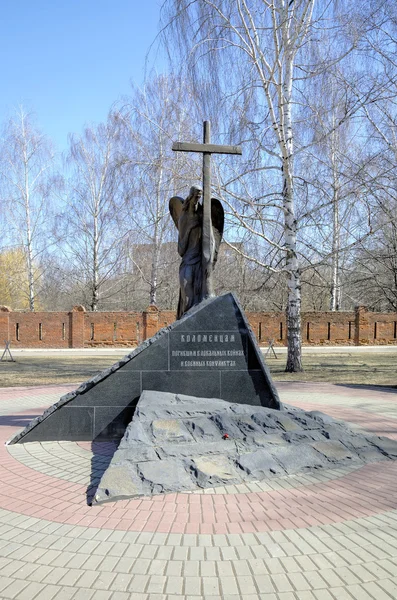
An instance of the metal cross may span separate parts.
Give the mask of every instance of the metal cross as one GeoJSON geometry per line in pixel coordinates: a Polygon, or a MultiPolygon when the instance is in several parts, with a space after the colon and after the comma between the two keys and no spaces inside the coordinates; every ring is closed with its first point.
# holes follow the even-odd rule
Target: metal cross
{"type": "Polygon", "coordinates": [[[203,282],[204,289],[203,292],[203,297],[214,296],[212,277],[212,255],[214,244],[211,217],[211,154],[215,153],[220,154],[233,154],[242,155],[241,147],[237,146],[219,145],[210,143],[210,121],[204,121],[203,126],[203,144],[184,142],[175,142],[172,147],[172,151],[193,152],[198,152],[203,154],[203,217],[202,250],[203,282]]]}

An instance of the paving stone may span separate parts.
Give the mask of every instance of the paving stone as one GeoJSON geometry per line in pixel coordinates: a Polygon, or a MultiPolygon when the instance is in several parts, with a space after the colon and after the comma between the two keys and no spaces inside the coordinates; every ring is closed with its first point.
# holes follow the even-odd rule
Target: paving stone
{"type": "MultiPolygon", "coordinates": [[[[71,598],[75,598],[76,590],[75,588],[67,587],[60,587],[56,594],[56,600],[70,600],[71,598]]],[[[42,596],[41,597],[43,598],[47,598],[47,594],[45,589],[44,588],[41,592],[42,596]]],[[[85,597],[88,598],[92,597],[93,592],[92,590],[91,597],[89,593],[87,595],[87,590],[85,590],[85,597]]],[[[26,592],[28,588],[27,588],[23,591],[26,592]]],[[[41,596],[38,596],[38,600],[39,600],[41,596]]]]}
{"type": "Polygon", "coordinates": [[[193,595],[198,593],[201,589],[201,578],[197,576],[185,576],[184,578],[185,594],[189,595],[193,595]]]}
{"type": "Polygon", "coordinates": [[[6,587],[1,592],[4,597],[4,598],[11,599],[17,599],[20,593],[27,587],[28,583],[28,582],[23,581],[19,580],[14,580],[6,587]]]}
{"type": "Polygon", "coordinates": [[[246,594],[256,594],[258,590],[257,589],[255,585],[254,580],[252,576],[237,576],[236,578],[240,589],[240,593],[245,595],[246,594]]]}
{"type": "Polygon", "coordinates": [[[166,566],[166,571],[165,571],[167,576],[176,576],[178,577],[182,575],[183,563],[182,561],[178,561],[172,560],[174,561],[169,561],[166,566]]]}
{"type": "Polygon", "coordinates": [[[181,577],[177,577],[171,576],[167,578],[167,580],[165,592],[168,594],[182,594],[183,584],[183,578],[181,577]]]}
{"type": "Polygon", "coordinates": [[[73,600],[91,600],[95,595],[95,590],[91,590],[87,588],[83,589],[79,589],[75,594],[73,597],[73,600]]]}
{"type": "Polygon", "coordinates": [[[217,577],[202,577],[203,595],[206,596],[210,596],[219,595],[220,592],[219,587],[219,582],[217,577]]]}
{"type": "Polygon", "coordinates": [[[165,586],[166,581],[166,577],[157,575],[159,576],[151,576],[149,579],[146,592],[150,593],[155,594],[162,594],[165,586]]]}

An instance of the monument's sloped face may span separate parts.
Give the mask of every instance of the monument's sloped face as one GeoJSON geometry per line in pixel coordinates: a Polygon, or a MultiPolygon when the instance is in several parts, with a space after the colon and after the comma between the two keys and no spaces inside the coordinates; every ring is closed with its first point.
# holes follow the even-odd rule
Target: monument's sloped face
{"type": "Polygon", "coordinates": [[[103,440],[120,439],[133,415],[137,401],[144,390],[151,390],[211,398],[220,398],[230,402],[270,407],[276,409],[280,408],[279,398],[254,336],[242,310],[233,294],[226,294],[220,297],[207,300],[192,309],[180,320],[161,331],[113,366],[80,386],[76,391],[66,395],[12,439],[9,443],[52,440],[74,440],[78,441],[99,439],[103,440]]]}
{"type": "Polygon", "coordinates": [[[262,407],[231,403],[218,399],[199,398],[177,394],[144,391],[139,401],[135,415],[100,482],[93,499],[94,504],[128,498],[174,492],[191,491],[225,485],[233,485],[294,475],[300,472],[309,473],[319,469],[334,469],[338,467],[358,468],[367,463],[397,458],[397,441],[370,435],[363,431],[351,430],[347,424],[320,413],[288,407],[283,411],[262,407]]]}

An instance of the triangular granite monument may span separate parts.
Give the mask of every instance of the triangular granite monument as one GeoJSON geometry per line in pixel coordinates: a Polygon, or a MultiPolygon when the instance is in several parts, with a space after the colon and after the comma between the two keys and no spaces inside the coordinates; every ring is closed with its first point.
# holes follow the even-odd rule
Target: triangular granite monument
{"type": "Polygon", "coordinates": [[[160,331],[111,367],[83,384],[75,391],[67,394],[11,439],[9,443],[56,440],[120,440],[132,418],[138,400],[143,390],[150,390],[225,400],[229,402],[262,406],[277,409],[281,407],[278,395],[253,333],[238,301],[231,292],[219,297],[210,298],[193,307],[179,320],[160,331]]]}

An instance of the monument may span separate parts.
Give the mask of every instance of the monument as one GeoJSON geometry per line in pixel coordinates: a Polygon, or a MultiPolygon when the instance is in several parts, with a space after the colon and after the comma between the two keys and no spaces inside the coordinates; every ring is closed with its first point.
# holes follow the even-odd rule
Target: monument
{"type": "Polygon", "coordinates": [[[279,410],[281,406],[278,395],[256,340],[237,298],[231,293],[216,298],[214,293],[213,272],[223,232],[224,215],[220,201],[210,196],[210,162],[212,153],[241,154],[241,148],[234,146],[210,144],[210,124],[206,121],[204,125],[204,144],[178,142],[173,145],[173,151],[203,152],[203,201],[201,205],[201,189],[193,185],[186,200],[176,196],[170,200],[170,212],[178,230],[178,249],[182,259],[180,271],[180,294],[177,321],[159,332],[110,368],[84,383],[75,391],[67,394],[12,439],[10,443],[52,440],[120,440],[132,418],[140,395],[146,390],[221,399],[234,403],[263,406],[279,410]]]}
{"type": "Polygon", "coordinates": [[[174,150],[203,152],[203,205],[199,204],[202,190],[194,185],[185,201],[177,196],[170,200],[170,211],[178,230],[178,250],[182,260],[180,270],[180,292],[177,321],[156,334],[123,359],[63,397],[7,443],[19,443],[50,440],[118,440],[120,444],[91,499],[93,504],[169,492],[190,491],[222,485],[247,483],[338,466],[358,468],[368,462],[397,459],[397,441],[352,430],[345,424],[315,411],[308,412],[291,407],[282,407],[260,349],[237,298],[231,292],[215,298],[212,276],[223,231],[223,209],[221,203],[210,195],[210,157],[213,152],[241,153],[240,148],[210,145],[208,122],[204,126],[204,144],[175,143],[174,150]]]}

